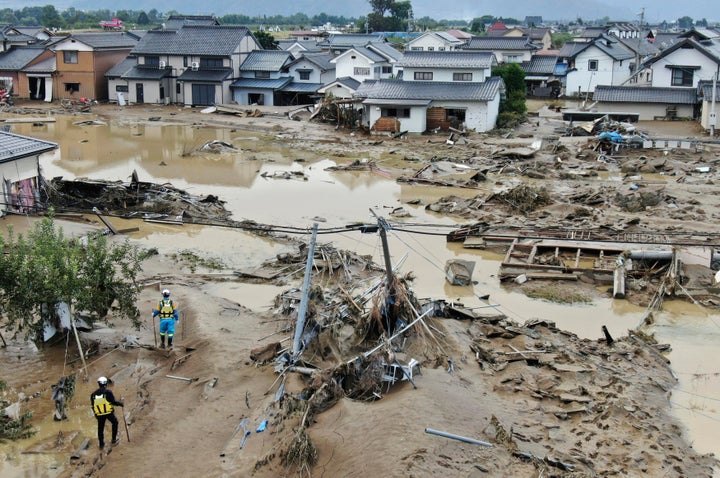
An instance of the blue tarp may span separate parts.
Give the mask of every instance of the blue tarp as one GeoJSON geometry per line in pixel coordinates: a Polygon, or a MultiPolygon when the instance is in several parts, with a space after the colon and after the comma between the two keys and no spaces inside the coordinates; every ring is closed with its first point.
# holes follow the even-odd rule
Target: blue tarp
{"type": "Polygon", "coordinates": [[[598,135],[598,139],[601,140],[605,139],[613,143],[620,143],[624,142],[622,137],[619,133],[615,132],[604,132],[598,135]]]}

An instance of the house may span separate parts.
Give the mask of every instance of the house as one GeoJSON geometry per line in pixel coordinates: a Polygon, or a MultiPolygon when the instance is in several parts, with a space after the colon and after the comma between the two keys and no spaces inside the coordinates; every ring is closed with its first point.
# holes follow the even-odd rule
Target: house
{"type": "Polygon", "coordinates": [[[645,67],[652,69],[652,87],[693,87],[697,88],[701,81],[710,81],[717,77],[720,66],[720,39],[697,40],[693,38],[685,38],[660,52],[658,55],[646,62],[645,67]]]}
{"type": "Polygon", "coordinates": [[[334,80],[318,89],[317,92],[320,95],[327,96],[331,95],[336,98],[343,98],[345,99],[352,98],[355,93],[361,84],[362,83],[351,77],[342,77],[334,80]]]}
{"type": "Polygon", "coordinates": [[[398,72],[397,63],[404,55],[386,43],[374,43],[370,42],[363,46],[352,46],[331,60],[331,63],[336,64],[336,77],[351,77],[361,82],[370,79],[374,79],[391,78],[396,76],[398,72]]]}
{"type": "Polygon", "coordinates": [[[55,54],[44,46],[16,46],[0,54],[0,87],[10,91],[15,96],[21,98],[44,99],[48,96],[52,99],[53,89],[52,81],[55,74],[54,61],[52,71],[47,74],[27,69],[50,58],[54,60],[55,54]]]}
{"type": "Polygon", "coordinates": [[[303,53],[322,53],[322,48],[318,46],[317,42],[314,40],[304,40],[282,39],[278,41],[278,49],[288,51],[296,58],[300,57],[303,53]]]}
{"type": "Polygon", "coordinates": [[[618,113],[630,113],[639,114],[638,120],[672,119],[683,118],[696,118],[697,92],[696,88],[668,88],[629,86],[596,85],[593,97],[597,110],[618,113]]]}
{"type": "Polygon", "coordinates": [[[497,61],[492,53],[476,51],[464,51],[439,52],[435,51],[407,51],[398,65],[403,71],[403,81],[428,81],[451,82],[483,82],[490,76],[492,67],[497,65],[497,61]]]}
{"type": "Polygon", "coordinates": [[[373,131],[380,132],[401,132],[420,133],[437,128],[446,129],[453,127],[460,129],[472,129],[479,132],[489,131],[494,128],[498,114],[501,95],[504,91],[504,83],[500,77],[491,77],[483,82],[449,82],[427,81],[369,80],[360,85],[355,94],[356,98],[362,100],[363,110],[363,123],[373,131]]]}
{"type": "Polygon", "coordinates": [[[0,174],[3,178],[2,185],[3,200],[0,204],[0,215],[4,215],[9,212],[22,214],[35,211],[36,202],[39,198],[39,191],[41,174],[40,169],[40,156],[53,151],[59,146],[55,143],[1,131],[0,132],[0,174]]]}
{"type": "Polygon", "coordinates": [[[31,35],[24,33],[19,29],[7,24],[0,24],[0,53],[7,51],[14,46],[24,46],[40,42],[37,38],[31,35]]]}
{"type": "Polygon", "coordinates": [[[534,52],[540,49],[540,46],[533,43],[528,36],[516,37],[480,37],[474,36],[463,49],[488,52],[494,54],[499,63],[519,63],[530,60],[534,52]]]}
{"type": "Polygon", "coordinates": [[[293,78],[287,74],[285,68],[293,62],[293,57],[290,52],[277,50],[255,50],[250,52],[244,62],[239,66],[240,78],[231,84],[233,102],[243,105],[281,105],[280,93],[283,88],[290,84],[293,78]]]}
{"type": "Polygon", "coordinates": [[[534,55],[530,61],[520,63],[520,66],[525,73],[525,79],[528,96],[539,97],[546,97],[557,96],[561,90],[562,84],[562,79],[557,69],[559,56],[557,55],[534,55]]]}
{"type": "Polygon", "coordinates": [[[428,32],[407,42],[405,49],[407,51],[452,51],[457,49],[464,45],[467,42],[459,39],[447,32],[428,32]]]}
{"type": "Polygon", "coordinates": [[[699,89],[701,102],[700,125],[707,131],[714,133],[716,132],[718,125],[717,118],[719,109],[720,111],[720,84],[716,83],[713,93],[713,82],[701,82],[699,89]]]}
{"type": "Polygon", "coordinates": [[[485,30],[488,36],[502,36],[510,29],[501,21],[497,21],[485,30]]]}
{"type": "Polygon", "coordinates": [[[290,32],[290,38],[296,41],[312,41],[316,43],[327,37],[329,35],[326,31],[308,30],[296,30],[290,32]]]}
{"type": "Polygon", "coordinates": [[[551,29],[547,28],[533,27],[529,28],[519,27],[514,27],[504,30],[497,30],[488,36],[515,37],[528,37],[534,43],[538,45],[543,49],[549,49],[552,45],[551,29]]]}
{"type": "Polygon", "coordinates": [[[187,25],[175,30],[151,30],[144,35],[130,53],[137,58],[137,65],[121,77],[126,83],[126,87],[128,99],[131,103],[148,103],[152,104],[175,103],[191,106],[204,106],[229,102],[233,99],[231,84],[239,78],[239,68],[251,52],[261,47],[248,29],[241,26],[187,25]]]}
{"type": "Polygon", "coordinates": [[[333,57],[328,53],[308,53],[302,55],[289,63],[284,67],[292,78],[292,82],[283,88],[282,93],[285,97],[282,104],[313,104],[318,95],[318,89],[336,79],[335,70],[335,65],[331,61],[333,57]]]}
{"type": "Polygon", "coordinates": [[[26,35],[33,37],[40,42],[46,41],[47,40],[54,36],[53,32],[44,27],[40,26],[17,26],[13,28],[20,33],[26,35]]]}
{"type": "Polygon", "coordinates": [[[609,85],[620,85],[629,79],[632,73],[634,54],[626,48],[614,37],[604,34],[590,41],[586,42],[567,42],[560,51],[560,59],[567,62],[568,68],[566,78],[566,94],[570,96],[579,96],[585,94],[592,93],[598,84],[609,85]]]}
{"type": "Polygon", "coordinates": [[[138,37],[126,32],[105,32],[101,33],[81,33],[73,34],[55,43],[53,49],[56,55],[56,64],[59,84],[55,85],[54,98],[76,98],[85,97],[104,101],[108,99],[108,86],[104,76],[109,69],[125,58],[138,43],[138,37]]]}
{"type": "Polygon", "coordinates": [[[324,51],[332,53],[334,55],[338,55],[356,46],[379,43],[385,43],[386,41],[384,34],[380,33],[374,33],[372,34],[331,34],[326,38],[318,42],[318,46],[324,51]]]}
{"type": "Polygon", "coordinates": [[[645,69],[641,66],[646,62],[661,52],[646,36],[633,38],[617,38],[620,44],[635,55],[635,59],[632,62],[631,71],[633,74],[629,80],[630,83],[645,86],[650,86],[652,81],[652,71],[649,69],[645,69]],[[636,64],[640,65],[641,71],[636,75],[634,74],[636,70],[636,64]]]}
{"type": "Polygon", "coordinates": [[[447,30],[447,33],[460,40],[464,42],[465,42],[469,41],[472,37],[473,35],[467,32],[461,30],[453,29],[449,29],[451,30],[447,30]]]}
{"type": "Polygon", "coordinates": [[[105,75],[108,82],[108,101],[112,103],[119,102],[120,94],[126,102],[127,101],[129,91],[127,75],[137,66],[137,58],[134,56],[129,56],[111,68],[105,75]]]}

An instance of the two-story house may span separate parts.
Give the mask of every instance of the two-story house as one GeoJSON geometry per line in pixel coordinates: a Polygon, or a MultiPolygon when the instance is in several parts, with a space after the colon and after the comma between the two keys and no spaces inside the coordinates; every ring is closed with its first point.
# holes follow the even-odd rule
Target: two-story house
{"type": "Polygon", "coordinates": [[[293,79],[287,72],[286,68],[293,62],[294,58],[290,52],[279,50],[256,50],[251,52],[240,66],[240,78],[231,84],[231,88],[233,92],[232,100],[241,105],[265,105],[270,106],[283,104],[279,93],[284,87],[290,84],[293,79]]]}
{"type": "Polygon", "coordinates": [[[55,54],[44,45],[32,46],[17,46],[0,54],[0,87],[12,92],[13,96],[21,98],[44,99],[51,100],[53,93],[53,80],[55,76],[55,54]],[[52,63],[52,71],[45,73],[38,71],[33,67],[50,59],[52,63]]]}
{"type": "Polygon", "coordinates": [[[176,30],[149,30],[130,52],[138,60],[134,68],[122,75],[125,85],[115,85],[122,89],[131,103],[176,103],[188,106],[203,106],[230,102],[233,96],[230,86],[240,75],[240,66],[251,52],[261,47],[248,29],[242,26],[186,25],[176,30]]]}
{"type": "Polygon", "coordinates": [[[440,31],[436,32],[428,32],[407,42],[405,49],[407,51],[453,51],[465,45],[466,41],[460,39],[447,32],[440,31]]]}
{"type": "Polygon", "coordinates": [[[311,53],[322,53],[322,48],[318,46],[317,42],[314,40],[304,40],[284,39],[280,39],[278,42],[278,49],[279,49],[291,52],[295,58],[297,58],[304,54],[311,53]]]}
{"type": "Polygon", "coordinates": [[[333,58],[330,62],[336,65],[336,77],[350,77],[361,82],[370,79],[392,78],[396,76],[398,71],[397,65],[404,55],[385,42],[371,42],[362,46],[356,45],[349,48],[342,53],[333,58]]]}
{"type": "Polygon", "coordinates": [[[531,41],[529,37],[525,36],[517,37],[488,36],[484,37],[474,37],[462,48],[465,50],[480,51],[494,54],[499,63],[520,63],[530,60],[535,51],[539,50],[541,47],[531,41]]]}
{"type": "Polygon", "coordinates": [[[433,52],[408,51],[400,62],[403,80],[370,80],[360,85],[354,96],[363,99],[363,122],[374,131],[396,131],[423,132],[429,129],[467,128],[479,131],[487,131],[495,127],[501,95],[505,90],[501,78],[489,76],[496,61],[493,53],[469,51],[433,52]]]}
{"type": "Polygon", "coordinates": [[[365,45],[377,43],[385,43],[386,41],[384,34],[380,33],[374,33],[372,34],[331,34],[317,44],[321,49],[334,55],[338,55],[358,45],[365,45]]]}
{"type": "Polygon", "coordinates": [[[125,58],[138,43],[139,37],[127,32],[104,32],[100,33],[77,33],[57,41],[52,48],[56,54],[56,63],[58,79],[55,89],[55,98],[76,98],[85,97],[104,101],[108,99],[108,89],[105,75],[109,69],[125,58]]]}
{"type": "Polygon", "coordinates": [[[593,92],[596,85],[620,85],[629,79],[632,73],[635,55],[614,37],[604,34],[588,42],[569,42],[564,45],[559,54],[560,59],[566,61],[568,66],[566,78],[566,94],[570,96],[580,96],[593,92]]]}
{"type": "Polygon", "coordinates": [[[310,104],[314,103],[320,88],[336,79],[335,70],[335,65],[331,61],[333,57],[330,53],[304,53],[284,67],[293,80],[281,90],[282,104],[310,104]]]}

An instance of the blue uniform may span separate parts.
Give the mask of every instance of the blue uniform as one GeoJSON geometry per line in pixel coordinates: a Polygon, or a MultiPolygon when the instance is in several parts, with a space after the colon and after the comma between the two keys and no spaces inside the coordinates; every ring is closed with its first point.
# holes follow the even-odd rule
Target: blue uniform
{"type": "Polygon", "coordinates": [[[160,336],[163,343],[166,335],[171,345],[175,332],[175,322],[179,320],[179,314],[177,308],[177,304],[168,297],[165,297],[159,301],[157,308],[153,310],[153,316],[160,316],[160,336]]]}

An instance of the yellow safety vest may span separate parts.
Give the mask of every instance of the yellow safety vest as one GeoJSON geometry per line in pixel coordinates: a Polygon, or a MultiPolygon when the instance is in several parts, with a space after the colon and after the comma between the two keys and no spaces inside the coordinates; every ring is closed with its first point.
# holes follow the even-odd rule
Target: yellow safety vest
{"type": "Polygon", "coordinates": [[[101,416],[111,414],[114,410],[114,406],[108,402],[104,394],[93,395],[93,410],[96,416],[101,416]]]}
{"type": "Polygon", "coordinates": [[[165,300],[161,300],[159,303],[159,312],[160,318],[173,318],[175,309],[173,301],[170,299],[165,300]]]}

